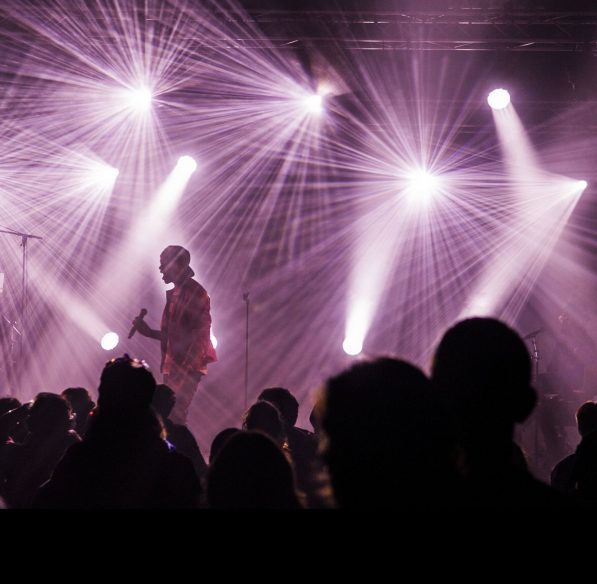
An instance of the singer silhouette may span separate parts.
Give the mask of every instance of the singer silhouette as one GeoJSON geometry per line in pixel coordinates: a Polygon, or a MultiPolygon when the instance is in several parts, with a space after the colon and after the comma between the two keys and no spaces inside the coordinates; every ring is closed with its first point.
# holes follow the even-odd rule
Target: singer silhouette
{"type": "Polygon", "coordinates": [[[193,278],[194,272],[190,267],[190,253],[184,247],[171,245],[161,252],[159,269],[166,284],[173,283],[174,288],[166,292],[166,305],[163,312],[160,329],[152,329],[140,315],[133,320],[133,327],[143,336],[160,340],[162,357],[160,369],[163,375],[163,382],[176,393],[176,403],[170,418],[175,422],[185,424],[189,408],[197,390],[198,384],[203,376],[207,374],[207,365],[217,360],[216,352],[211,342],[210,298],[205,289],[193,278]]]}

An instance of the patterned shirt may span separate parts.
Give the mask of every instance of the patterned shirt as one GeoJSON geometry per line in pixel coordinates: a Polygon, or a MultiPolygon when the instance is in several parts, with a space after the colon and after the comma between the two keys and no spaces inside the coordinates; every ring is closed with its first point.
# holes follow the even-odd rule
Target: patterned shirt
{"type": "Polygon", "coordinates": [[[163,314],[161,324],[161,347],[162,351],[161,372],[165,375],[170,374],[174,368],[179,368],[191,374],[207,374],[207,364],[217,360],[216,352],[211,342],[210,333],[211,327],[210,304],[210,298],[205,289],[196,281],[190,277],[176,287],[166,292],[167,301],[163,314]]]}

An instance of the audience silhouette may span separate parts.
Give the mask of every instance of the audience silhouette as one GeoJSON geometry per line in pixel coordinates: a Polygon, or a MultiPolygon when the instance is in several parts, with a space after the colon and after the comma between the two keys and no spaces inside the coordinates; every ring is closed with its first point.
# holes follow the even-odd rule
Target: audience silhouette
{"type": "Polygon", "coordinates": [[[551,476],[551,485],[560,491],[575,495],[588,501],[597,502],[597,403],[589,401],[581,405],[576,414],[577,425],[581,440],[574,453],[565,458],[554,467],[551,476]]]}
{"type": "Polygon", "coordinates": [[[532,476],[523,453],[513,438],[516,425],[525,421],[536,406],[537,395],[531,384],[531,359],[524,341],[509,325],[492,318],[468,318],[447,329],[436,349],[429,379],[418,367],[390,356],[359,362],[327,380],[318,392],[310,418],[316,433],[296,427],[300,403],[286,387],[267,387],[243,416],[241,429],[225,428],[212,441],[208,468],[191,430],[170,420],[177,396],[168,385],[157,385],[145,362],[126,356],[108,361],[101,373],[96,407],[85,387],[68,387],[60,395],[43,392],[24,405],[14,398],[0,398],[0,505],[8,508],[73,509],[234,509],[293,510],[306,508],[375,509],[407,511],[448,510],[459,513],[474,509],[507,510],[537,509],[554,510],[593,509],[597,503],[597,402],[585,402],[576,414],[581,440],[576,450],[553,468],[550,487],[532,476]]]}
{"type": "Polygon", "coordinates": [[[208,506],[213,509],[263,509],[288,510],[301,508],[294,486],[294,478],[290,464],[277,444],[262,432],[245,431],[239,432],[228,438],[210,466],[207,477],[207,496],[208,506]]]}
{"type": "Polygon", "coordinates": [[[269,402],[259,401],[249,407],[243,416],[242,423],[243,430],[250,431],[258,431],[262,432],[271,438],[279,447],[283,448],[286,443],[286,434],[283,421],[278,408],[269,402]]]}
{"type": "Polygon", "coordinates": [[[95,405],[88,390],[82,387],[70,387],[62,391],[61,395],[68,402],[75,417],[74,422],[74,428],[81,438],[85,435],[90,413],[94,409],[95,405]]]}
{"type": "Polygon", "coordinates": [[[298,417],[299,405],[297,399],[288,389],[280,387],[271,387],[263,390],[258,396],[258,400],[267,401],[276,406],[281,416],[288,445],[291,454],[299,488],[307,493],[311,489],[317,449],[317,441],[313,433],[295,426],[298,417]]]}
{"type": "Polygon", "coordinates": [[[226,428],[219,432],[214,438],[211,445],[210,450],[209,461],[211,465],[222,448],[229,438],[242,431],[237,428],[226,428]]]}
{"type": "Polygon", "coordinates": [[[518,451],[513,442],[514,425],[524,421],[530,414],[536,404],[536,392],[531,386],[531,359],[525,343],[515,331],[505,324],[493,318],[470,318],[456,324],[445,333],[436,350],[432,370],[432,379],[441,397],[449,408],[457,424],[459,440],[463,453],[463,467],[466,487],[465,492],[466,504],[473,507],[498,508],[563,508],[571,504],[566,498],[535,478],[516,461],[514,455],[518,451]]]}
{"type": "Polygon", "coordinates": [[[430,382],[420,370],[406,362],[386,357],[370,362],[361,362],[327,381],[317,402],[317,414],[319,418],[322,454],[328,466],[335,500],[339,508],[419,510],[448,508],[455,503],[459,482],[456,464],[457,454],[454,436],[447,416],[431,388],[430,382]]]}
{"type": "Polygon", "coordinates": [[[193,434],[185,424],[178,424],[170,419],[170,415],[175,406],[176,400],[176,395],[174,391],[165,384],[157,384],[152,403],[153,408],[160,416],[165,427],[167,441],[181,454],[189,458],[193,464],[196,473],[199,478],[202,478],[208,468],[195,438],[193,434]]]}
{"type": "Polygon", "coordinates": [[[27,508],[31,506],[38,488],[49,479],[56,466],[66,450],[81,439],[72,428],[73,417],[68,403],[61,396],[50,393],[39,393],[28,410],[28,414],[25,420],[28,433],[23,443],[5,444],[0,451],[0,483],[2,487],[1,494],[11,508],[27,508]]]}
{"type": "Polygon", "coordinates": [[[94,508],[113,509],[136,508],[193,508],[198,506],[200,494],[200,483],[189,459],[175,452],[163,438],[164,431],[159,419],[152,409],[151,404],[156,385],[154,377],[143,362],[126,356],[106,363],[100,379],[98,404],[82,442],[70,448],[56,469],[50,481],[42,487],[35,502],[37,508],[94,508]]]}

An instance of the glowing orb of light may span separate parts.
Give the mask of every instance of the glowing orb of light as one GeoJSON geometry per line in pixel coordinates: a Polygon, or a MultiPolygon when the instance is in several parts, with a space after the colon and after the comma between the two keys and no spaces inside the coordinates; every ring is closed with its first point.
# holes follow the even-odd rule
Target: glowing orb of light
{"type": "Polygon", "coordinates": [[[315,114],[319,114],[322,113],[324,108],[323,103],[323,96],[319,94],[313,94],[306,97],[303,101],[304,105],[307,112],[315,114]]]}
{"type": "Polygon", "coordinates": [[[490,92],[487,98],[487,101],[490,107],[495,110],[500,110],[506,108],[510,103],[510,95],[508,91],[502,88],[498,88],[490,92]]]}
{"type": "Polygon", "coordinates": [[[486,293],[478,294],[470,300],[468,308],[468,314],[471,316],[477,316],[481,317],[490,316],[495,303],[495,296],[493,296],[487,292],[486,293]]]}
{"type": "Polygon", "coordinates": [[[353,338],[348,338],[348,337],[344,339],[342,347],[345,353],[349,355],[354,356],[358,355],[362,352],[363,344],[361,340],[353,338]]]}
{"type": "Polygon", "coordinates": [[[210,332],[210,337],[212,345],[213,345],[214,349],[218,347],[217,346],[218,342],[216,337],[211,333],[210,332]]]}
{"type": "Polygon", "coordinates": [[[408,176],[408,190],[411,197],[422,202],[428,201],[437,191],[440,184],[439,178],[424,170],[417,170],[412,172],[408,176]]]}
{"type": "Polygon", "coordinates": [[[566,183],[562,188],[563,193],[567,196],[578,197],[583,194],[585,190],[588,186],[588,182],[585,180],[573,180],[566,183]]]}
{"type": "Polygon", "coordinates": [[[181,156],[178,160],[176,167],[177,170],[184,174],[191,174],[195,171],[197,167],[197,163],[191,156],[185,155],[186,156],[181,156]]]}
{"type": "Polygon", "coordinates": [[[118,345],[119,341],[119,337],[117,333],[113,332],[107,332],[102,338],[100,342],[102,348],[107,351],[114,349],[118,345]]]}
{"type": "Polygon", "coordinates": [[[112,186],[115,182],[119,174],[119,170],[115,168],[108,165],[98,165],[90,171],[90,181],[94,184],[100,186],[112,186]]]}
{"type": "Polygon", "coordinates": [[[132,89],[127,91],[127,98],[129,107],[141,113],[145,113],[149,111],[151,107],[153,97],[151,91],[146,87],[139,87],[141,88],[132,89]]]}

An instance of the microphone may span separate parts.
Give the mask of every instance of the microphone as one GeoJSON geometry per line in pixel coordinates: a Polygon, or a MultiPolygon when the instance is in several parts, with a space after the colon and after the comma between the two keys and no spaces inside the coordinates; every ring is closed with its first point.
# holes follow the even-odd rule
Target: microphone
{"type": "MultiPolygon", "coordinates": [[[[137,329],[135,325],[133,325],[130,330],[129,334],[128,335],[128,339],[132,338],[133,336],[137,331],[137,329]]],[[[144,307],[140,312],[138,316],[135,318],[143,319],[147,313],[147,311],[144,307]]]]}

